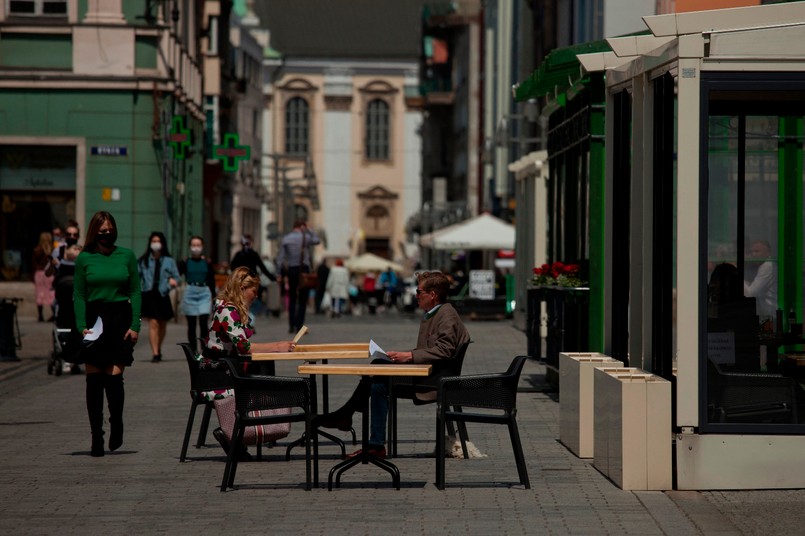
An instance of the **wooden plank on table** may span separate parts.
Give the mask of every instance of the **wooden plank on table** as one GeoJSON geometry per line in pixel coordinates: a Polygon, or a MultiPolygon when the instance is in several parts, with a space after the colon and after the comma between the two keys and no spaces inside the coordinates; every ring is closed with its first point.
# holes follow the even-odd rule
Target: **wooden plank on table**
{"type": "Polygon", "coordinates": [[[312,352],[291,352],[269,353],[253,353],[251,359],[253,361],[307,360],[312,361],[326,359],[364,359],[368,358],[368,352],[365,350],[355,351],[357,350],[344,350],[340,351],[312,352]]]}
{"type": "Polygon", "coordinates": [[[294,352],[314,352],[337,351],[364,351],[368,356],[369,344],[367,343],[333,343],[329,344],[298,344],[295,348],[294,352]]]}
{"type": "Polygon", "coordinates": [[[432,366],[428,364],[342,364],[331,364],[303,364],[298,366],[298,374],[305,374],[353,375],[393,376],[426,376],[430,374],[432,366]]]}

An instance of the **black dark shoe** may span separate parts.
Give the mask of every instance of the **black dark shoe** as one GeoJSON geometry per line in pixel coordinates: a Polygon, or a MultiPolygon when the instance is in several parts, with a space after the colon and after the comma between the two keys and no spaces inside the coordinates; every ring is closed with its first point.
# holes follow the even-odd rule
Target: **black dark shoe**
{"type": "Polygon", "coordinates": [[[92,434],[91,454],[92,457],[103,457],[105,454],[104,447],[103,434],[102,432],[99,434],[92,434]]]}
{"type": "Polygon", "coordinates": [[[217,428],[213,431],[213,435],[220,445],[223,448],[224,452],[228,454],[229,450],[229,444],[223,431],[221,428],[217,428]]]}
{"type": "Polygon", "coordinates": [[[239,463],[240,462],[250,462],[252,461],[252,457],[248,451],[246,447],[241,445],[237,453],[239,463]]]}
{"type": "Polygon", "coordinates": [[[152,357],[152,362],[157,363],[155,362],[160,362],[162,361],[162,357],[161,354],[157,354],[152,357]]]}
{"type": "Polygon", "coordinates": [[[122,421],[118,423],[110,422],[111,430],[110,429],[109,448],[110,451],[114,451],[121,447],[123,443],[123,425],[122,421]]]}
{"type": "Polygon", "coordinates": [[[316,423],[317,427],[336,429],[343,431],[350,431],[352,428],[352,419],[353,413],[350,411],[342,408],[331,413],[319,416],[316,423]]]}
{"type": "MultiPolygon", "coordinates": [[[[382,459],[386,459],[387,455],[387,451],[383,445],[369,445],[367,450],[370,455],[374,457],[382,459]]],[[[364,450],[360,449],[346,456],[350,459],[361,456],[364,450]]]]}
{"type": "MultiPolygon", "coordinates": [[[[225,435],[225,434],[221,428],[217,428],[213,431],[213,435],[228,456],[229,450],[229,443],[225,435]]],[[[237,458],[239,462],[248,462],[252,461],[252,458],[245,446],[241,445],[237,453],[237,458]]]]}

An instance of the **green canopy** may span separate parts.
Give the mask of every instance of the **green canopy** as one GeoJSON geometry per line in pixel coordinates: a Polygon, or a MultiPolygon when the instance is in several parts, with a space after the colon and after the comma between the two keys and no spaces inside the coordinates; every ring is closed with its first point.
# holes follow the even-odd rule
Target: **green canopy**
{"type": "Polygon", "coordinates": [[[580,64],[576,56],[583,54],[612,51],[606,40],[592,42],[585,43],[554,50],[547,55],[538,69],[516,87],[515,92],[515,99],[520,102],[535,98],[542,97],[557,90],[561,92],[568,88],[580,78],[580,64]]]}

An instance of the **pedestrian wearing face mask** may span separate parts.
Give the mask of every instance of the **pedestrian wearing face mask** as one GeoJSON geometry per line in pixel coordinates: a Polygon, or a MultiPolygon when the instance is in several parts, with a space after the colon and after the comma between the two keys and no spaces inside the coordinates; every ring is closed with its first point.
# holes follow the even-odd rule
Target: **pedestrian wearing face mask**
{"type": "Polygon", "coordinates": [[[140,328],[140,315],[141,295],[136,257],[132,251],[115,245],[118,233],[114,217],[108,212],[102,211],[95,214],[90,222],[83,250],[75,260],[73,301],[77,330],[85,337],[90,334],[98,338],[79,353],[80,361],[86,363],[86,405],[92,433],[91,456],[96,457],[104,456],[103,405],[105,391],[110,417],[109,449],[114,451],[123,444],[123,416],[124,396],[123,370],[133,363],[133,346],[137,341],[140,328]],[[102,333],[94,333],[93,328],[100,317],[102,324],[102,333]]]}
{"type": "Polygon", "coordinates": [[[196,326],[198,325],[201,339],[207,340],[209,332],[209,317],[212,306],[212,298],[215,294],[215,277],[211,263],[203,254],[204,241],[200,236],[192,236],[189,243],[190,256],[178,264],[179,273],[185,277],[186,286],[182,300],[182,311],[187,320],[187,332],[188,342],[195,353],[197,346],[197,333],[196,326]]]}
{"type": "Polygon", "coordinates": [[[167,321],[175,316],[169,295],[170,290],[178,285],[180,275],[176,263],[169,253],[166,236],[162,233],[155,231],[150,234],[148,247],[138,261],[142,294],[142,317],[148,320],[149,330],[149,340],[152,352],[152,362],[158,362],[162,361],[161,346],[166,334],[167,321]]]}
{"type": "Polygon", "coordinates": [[[77,341],[81,339],[77,331],[74,313],[73,300],[73,283],[75,271],[75,260],[83,248],[78,243],[80,236],[78,224],[75,220],[68,220],[65,230],[63,243],[53,251],[49,264],[45,271],[46,276],[54,276],[53,285],[56,301],[56,324],[58,328],[73,330],[63,350],[63,355],[66,361],[71,363],[70,370],[75,375],[81,372],[79,365],[72,362],[72,358],[78,348],[77,341]]]}

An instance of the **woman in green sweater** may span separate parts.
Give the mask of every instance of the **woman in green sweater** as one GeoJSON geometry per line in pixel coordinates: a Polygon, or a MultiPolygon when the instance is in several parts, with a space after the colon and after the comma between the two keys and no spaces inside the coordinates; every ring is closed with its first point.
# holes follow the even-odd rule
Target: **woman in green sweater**
{"type": "Polygon", "coordinates": [[[75,262],[74,291],[74,306],[77,330],[85,336],[90,335],[98,339],[85,346],[80,354],[86,364],[86,403],[92,434],[91,455],[97,457],[104,456],[103,425],[103,401],[105,390],[110,416],[109,450],[114,451],[122,445],[123,437],[122,415],[124,403],[123,370],[133,363],[133,346],[137,341],[140,324],[141,291],[136,258],[131,250],[115,246],[118,234],[115,220],[109,212],[102,211],[95,214],[90,222],[83,250],[75,262]],[[97,321],[100,334],[93,332],[97,321]]]}

